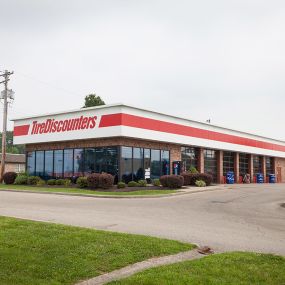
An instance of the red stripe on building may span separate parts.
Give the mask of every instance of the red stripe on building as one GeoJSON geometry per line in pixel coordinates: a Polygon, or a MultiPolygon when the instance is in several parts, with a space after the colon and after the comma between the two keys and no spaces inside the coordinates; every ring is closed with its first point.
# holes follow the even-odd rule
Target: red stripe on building
{"type": "Polygon", "coordinates": [[[29,129],[30,125],[23,125],[19,126],[14,126],[13,136],[19,136],[28,135],[29,131],[29,129]]]}
{"type": "Polygon", "coordinates": [[[285,146],[247,138],[237,136],[233,135],[225,134],[213,131],[201,129],[183,125],[167,122],[162,121],[154,119],[146,118],[134,115],[127,114],[121,113],[116,114],[102,115],[101,121],[99,127],[126,126],[150,130],[180,135],[204,139],[246,146],[277,151],[285,152],[285,146]]]}

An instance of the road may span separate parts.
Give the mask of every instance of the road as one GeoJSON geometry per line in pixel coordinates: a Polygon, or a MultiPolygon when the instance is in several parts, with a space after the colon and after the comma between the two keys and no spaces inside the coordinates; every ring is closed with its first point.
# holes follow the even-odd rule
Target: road
{"type": "Polygon", "coordinates": [[[219,251],[230,250],[243,250],[281,254],[285,256],[285,209],[279,205],[285,202],[285,184],[264,185],[234,186],[230,189],[217,190],[205,193],[188,194],[175,197],[126,199],[77,197],[71,196],[59,196],[51,194],[21,193],[0,191],[0,215],[86,227],[115,231],[150,235],[191,242],[201,245],[208,245],[219,251]]]}

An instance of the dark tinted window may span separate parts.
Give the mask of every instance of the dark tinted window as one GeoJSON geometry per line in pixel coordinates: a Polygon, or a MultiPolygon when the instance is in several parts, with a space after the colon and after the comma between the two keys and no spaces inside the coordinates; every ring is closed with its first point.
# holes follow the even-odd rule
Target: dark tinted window
{"type": "Polygon", "coordinates": [[[73,149],[65,149],[64,152],[64,177],[72,177],[73,175],[73,149]]]}
{"type": "Polygon", "coordinates": [[[63,173],[63,150],[55,150],[54,153],[54,176],[57,177],[62,177],[63,173]]]}
{"type": "Polygon", "coordinates": [[[27,155],[27,171],[29,175],[34,175],[35,173],[35,152],[28,152],[27,155]]]}

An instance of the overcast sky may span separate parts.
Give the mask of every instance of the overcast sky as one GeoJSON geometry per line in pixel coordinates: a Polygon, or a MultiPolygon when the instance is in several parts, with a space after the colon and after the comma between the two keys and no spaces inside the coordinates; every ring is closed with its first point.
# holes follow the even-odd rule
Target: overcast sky
{"type": "Polygon", "coordinates": [[[209,117],[214,124],[285,140],[285,0],[204,0],[186,1],[174,0],[170,1],[142,0],[79,0],[75,1],[67,0],[0,0],[0,70],[8,69],[15,72],[8,85],[16,91],[15,103],[9,109],[9,118],[20,116],[79,108],[83,105],[84,96],[94,91],[108,103],[116,103],[120,102],[205,122],[209,117]]]}

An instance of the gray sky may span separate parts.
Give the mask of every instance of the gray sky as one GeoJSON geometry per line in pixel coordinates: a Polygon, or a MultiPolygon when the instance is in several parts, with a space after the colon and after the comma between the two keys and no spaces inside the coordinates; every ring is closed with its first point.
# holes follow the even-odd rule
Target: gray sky
{"type": "Polygon", "coordinates": [[[0,0],[0,70],[14,70],[15,74],[11,77],[10,86],[16,91],[16,99],[9,111],[9,118],[18,116],[74,109],[82,106],[86,94],[95,92],[108,103],[124,103],[203,121],[211,118],[213,124],[251,132],[285,140],[284,118],[285,92],[285,0],[215,0],[184,1],[178,0],[167,1],[147,0],[100,0],[52,0],[0,0]]]}

